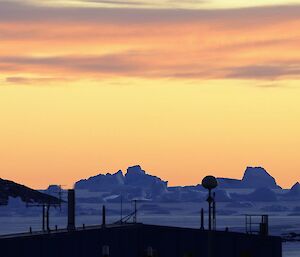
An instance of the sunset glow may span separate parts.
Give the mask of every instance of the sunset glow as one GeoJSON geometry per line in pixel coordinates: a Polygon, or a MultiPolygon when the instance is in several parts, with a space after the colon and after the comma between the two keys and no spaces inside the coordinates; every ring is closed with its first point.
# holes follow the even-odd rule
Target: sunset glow
{"type": "Polygon", "coordinates": [[[71,186],[76,180],[104,172],[113,172],[138,163],[148,172],[168,180],[171,185],[198,184],[206,173],[212,173],[217,176],[240,178],[246,166],[263,166],[276,178],[281,186],[290,187],[295,181],[299,181],[300,121],[299,85],[300,73],[300,1],[290,1],[290,6],[279,0],[259,1],[251,1],[251,6],[240,0],[185,1],[128,1],[0,1],[0,177],[22,182],[38,189],[53,183],[71,186]]]}

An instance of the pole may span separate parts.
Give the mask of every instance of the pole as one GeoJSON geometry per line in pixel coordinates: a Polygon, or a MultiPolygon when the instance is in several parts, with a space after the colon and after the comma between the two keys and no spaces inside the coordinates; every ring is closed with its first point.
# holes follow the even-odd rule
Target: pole
{"type": "Polygon", "coordinates": [[[42,208],[42,230],[44,233],[45,229],[45,206],[43,203],[42,208]]]}
{"type": "Polygon", "coordinates": [[[203,230],[204,230],[204,210],[202,207],[201,212],[201,225],[200,229],[203,230]]]}
{"type": "Polygon", "coordinates": [[[49,232],[50,231],[49,220],[49,214],[50,206],[51,205],[47,204],[46,209],[46,223],[47,231],[49,232]]]}
{"type": "Polygon", "coordinates": [[[216,230],[216,204],[215,197],[215,193],[213,193],[213,230],[216,230]]]}
{"type": "Polygon", "coordinates": [[[104,204],[102,207],[102,227],[105,227],[106,225],[106,209],[104,204]]]}
{"type": "Polygon", "coordinates": [[[75,190],[73,189],[69,189],[68,192],[68,223],[67,227],[68,231],[76,230],[75,229],[75,190]]]}
{"type": "Polygon", "coordinates": [[[211,193],[211,189],[209,189],[208,203],[209,205],[209,231],[211,231],[212,227],[212,218],[211,220],[212,216],[211,218],[212,214],[212,205],[211,207],[212,202],[211,193]]]}

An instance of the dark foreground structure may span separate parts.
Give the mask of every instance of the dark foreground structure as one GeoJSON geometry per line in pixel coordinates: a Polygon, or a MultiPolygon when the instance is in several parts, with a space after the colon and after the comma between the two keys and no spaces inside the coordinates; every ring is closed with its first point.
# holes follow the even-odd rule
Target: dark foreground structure
{"type": "Polygon", "coordinates": [[[40,233],[6,236],[0,237],[0,256],[3,257],[105,257],[214,257],[281,257],[281,239],[277,237],[247,234],[230,232],[210,231],[195,229],[146,225],[137,223],[133,224],[114,225],[103,227],[99,226],[95,227],[89,227],[73,230],[62,230],[46,233],[40,233]]]}
{"type": "MultiPolygon", "coordinates": [[[[118,222],[113,225],[106,225],[106,215],[105,206],[103,206],[102,217],[102,226],[76,228],[75,215],[75,190],[68,190],[68,224],[66,229],[51,231],[48,225],[49,221],[49,216],[44,217],[43,211],[43,232],[39,232],[4,236],[0,236],[0,257],[282,257],[282,248],[281,238],[268,235],[268,219],[266,215],[263,215],[259,224],[253,220],[253,215],[246,215],[246,233],[240,233],[225,231],[217,231],[215,228],[215,204],[210,191],[208,200],[209,204],[209,230],[204,230],[204,218],[203,209],[201,212],[201,225],[200,229],[183,228],[162,226],[148,225],[136,223],[136,219],[137,209],[135,200],[135,210],[133,213],[133,223],[124,222],[123,218],[118,222]],[[258,224],[259,230],[256,231],[251,227],[258,224]],[[44,225],[46,219],[47,226],[44,225]]],[[[211,182],[211,175],[207,181],[211,182]]]]}

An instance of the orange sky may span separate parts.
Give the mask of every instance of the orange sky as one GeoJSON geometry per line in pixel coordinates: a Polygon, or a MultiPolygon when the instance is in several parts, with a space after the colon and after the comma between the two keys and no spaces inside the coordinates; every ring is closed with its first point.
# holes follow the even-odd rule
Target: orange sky
{"type": "Polygon", "coordinates": [[[143,1],[143,8],[138,9],[119,6],[106,8],[101,5],[87,7],[78,2],[75,8],[67,1],[57,3],[53,6],[40,6],[36,0],[24,5],[17,1],[9,3],[0,0],[0,177],[15,180],[36,188],[41,188],[53,183],[71,186],[76,180],[103,172],[113,172],[138,163],[147,171],[170,181],[170,185],[198,184],[207,172],[218,176],[240,178],[246,166],[263,166],[275,177],[280,185],[288,187],[299,180],[300,120],[299,85],[300,63],[300,6],[277,6],[268,0],[268,6],[241,7],[238,1],[232,1],[228,9],[220,0],[201,7],[188,4],[178,9],[157,6],[147,7],[147,2],[143,1]]]}

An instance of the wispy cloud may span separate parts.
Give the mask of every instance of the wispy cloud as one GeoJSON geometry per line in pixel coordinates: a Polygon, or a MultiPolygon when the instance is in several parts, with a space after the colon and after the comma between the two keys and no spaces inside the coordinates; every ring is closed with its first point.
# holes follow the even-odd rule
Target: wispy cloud
{"type": "Polygon", "coordinates": [[[4,80],[7,84],[20,85],[36,85],[41,86],[45,84],[49,84],[57,82],[65,81],[69,81],[67,79],[63,78],[59,78],[53,77],[55,78],[49,77],[28,77],[17,76],[13,77],[8,77],[4,80]]]}
{"type": "Polygon", "coordinates": [[[208,79],[245,79],[268,80],[288,78],[299,79],[300,55],[299,45],[300,41],[300,6],[268,7],[261,7],[241,9],[215,10],[149,9],[117,9],[31,6],[19,4],[0,2],[0,72],[6,76],[8,81],[30,83],[30,79],[25,79],[17,74],[30,74],[34,77],[59,78],[83,78],[87,76],[97,79],[105,77],[122,76],[155,78],[162,77],[208,79]]]}
{"type": "Polygon", "coordinates": [[[234,67],[230,69],[228,69],[229,73],[226,75],[230,78],[253,79],[277,79],[281,77],[288,76],[299,79],[300,77],[300,60],[296,61],[298,62],[288,63],[275,63],[277,64],[270,63],[267,65],[258,65],[238,67],[234,67]]]}
{"type": "MultiPolygon", "coordinates": [[[[160,64],[155,58],[149,58],[148,54],[138,53],[128,53],[100,56],[71,56],[49,57],[38,58],[34,57],[2,57],[0,64],[3,72],[7,72],[11,74],[29,71],[32,73],[46,75],[57,75],[62,76],[62,74],[70,78],[79,78],[90,77],[99,78],[117,76],[125,76],[155,78],[169,77],[178,78],[211,79],[241,79],[272,80],[287,77],[292,77],[297,80],[300,76],[300,60],[294,61],[289,63],[278,60],[276,64],[272,63],[267,63],[263,65],[235,66],[227,67],[223,65],[217,65],[210,63],[198,63],[194,62],[184,66],[180,63],[173,63],[171,59],[160,64]]],[[[30,82],[30,79],[21,77],[9,77],[7,82],[30,82]]]]}
{"type": "Polygon", "coordinates": [[[9,21],[13,22],[20,21],[24,22],[37,21],[54,21],[59,22],[66,21],[89,22],[128,23],[144,22],[158,23],[165,22],[210,21],[220,21],[224,20],[231,21],[233,26],[257,24],[262,21],[266,22],[271,21],[275,22],[277,18],[293,20],[299,18],[300,3],[297,5],[263,6],[259,7],[219,9],[195,9],[173,8],[169,9],[163,8],[142,8],[138,9],[134,8],[86,8],[78,7],[58,6],[30,5],[23,1],[0,1],[0,21],[4,22],[9,21]],[[241,24],[236,21],[243,21],[241,24]]]}
{"type": "MultiPolygon", "coordinates": [[[[177,0],[123,0],[125,1],[117,0],[42,0],[12,0],[9,2],[19,3],[25,3],[31,5],[41,6],[62,7],[82,7],[87,8],[94,7],[105,7],[110,6],[118,8],[130,7],[139,8],[153,8],[157,9],[161,8],[168,9],[179,9],[177,8],[186,9],[217,9],[240,8],[244,8],[266,6],[282,5],[286,5],[288,3],[283,0],[268,0],[260,1],[262,0],[242,1],[206,0],[183,0],[185,1],[177,0]]],[[[300,3],[300,0],[290,0],[288,4],[294,5],[300,3]]],[[[4,2],[8,0],[0,0],[0,2],[4,2]]]]}

